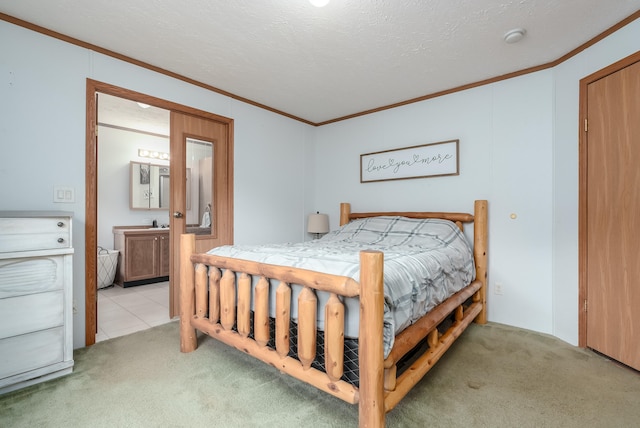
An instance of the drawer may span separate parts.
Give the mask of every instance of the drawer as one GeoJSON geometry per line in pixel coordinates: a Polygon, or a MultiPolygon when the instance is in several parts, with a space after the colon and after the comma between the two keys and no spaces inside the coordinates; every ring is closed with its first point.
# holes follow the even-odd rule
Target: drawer
{"type": "Polygon", "coordinates": [[[0,242],[0,253],[6,252],[40,250],[41,249],[50,249],[69,248],[72,246],[71,237],[71,218],[67,217],[46,217],[22,218],[0,217],[0,235],[2,235],[0,242]]]}
{"type": "Polygon", "coordinates": [[[59,256],[47,256],[27,258],[7,259],[0,259],[0,299],[2,299],[24,295],[63,289],[65,277],[65,259],[71,256],[57,255],[59,256]]]}
{"type": "Polygon", "coordinates": [[[0,299],[0,313],[4,322],[0,323],[0,339],[47,329],[63,325],[64,317],[64,294],[62,290],[52,292],[40,293],[10,298],[0,299]]]}
{"type": "Polygon", "coordinates": [[[2,379],[11,376],[57,363],[63,361],[64,333],[63,326],[51,329],[12,337],[0,340],[0,386],[2,386],[2,379]]]}

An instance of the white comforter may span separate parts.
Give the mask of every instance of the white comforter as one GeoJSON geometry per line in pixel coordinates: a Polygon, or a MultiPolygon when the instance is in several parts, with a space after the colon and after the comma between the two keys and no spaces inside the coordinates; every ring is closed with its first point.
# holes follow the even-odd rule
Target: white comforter
{"type": "MultiPolygon", "coordinates": [[[[475,270],[472,251],[466,239],[457,226],[449,221],[434,219],[419,220],[400,217],[382,216],[353,221],[317,240],[302,243],[252,246],[221,246],[213,249],[208,253],[278,265],[283,265],[347,276],[359,281],[359,251],[366,249],[384,251],[384,278],[385,300],[384,327],[384,354],[386,358],[392,347],[395,335],[414,322],[448,297],[468,285],[475,276],[475,270]]],[[[354,338],[358,336],[359,309],[357,299],[345,299],[345,336],[354,338]]],[[[318,310],[318,326],[322,329],[324,310],[318,310]]],[[[322,306],[328,297],[317,293],[322,306]]],[[[292,308],[292,318],[297,318],[297,308],[292,308]]]]}

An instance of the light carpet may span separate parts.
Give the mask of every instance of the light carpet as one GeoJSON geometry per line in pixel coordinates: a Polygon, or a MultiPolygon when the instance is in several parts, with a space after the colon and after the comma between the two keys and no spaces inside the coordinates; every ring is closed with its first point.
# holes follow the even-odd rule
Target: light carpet
{"type": "MultiPolygon", "coordinates": [[[[200,336],[198,350],[188,354],[180,354],[178,323],[173,322],[141,332],[109,340],[74,351],[75,367],[70,375],[0,396],[0,427],[192,427],[196,426],[227,427],[357,427],[357,408],[288,376],[234,349],[205,336],[200,336]]],[[[387,416],[387,427],[640,427],[640,374],[588,350],[573,347],[553,337],[507,326],[490,323],[484,326],[472,325],[416,387],[387,416]]]]}

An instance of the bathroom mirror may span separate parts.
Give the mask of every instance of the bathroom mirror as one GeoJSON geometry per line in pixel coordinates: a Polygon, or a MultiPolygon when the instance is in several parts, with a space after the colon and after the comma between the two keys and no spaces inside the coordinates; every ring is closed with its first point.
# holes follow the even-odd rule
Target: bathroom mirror
{"type": "MultiPolygon", "coordinates": [[[[170,198],[170,172],[168,165],[161,165],[131,161],[130,164],[130,208],[144,210],[169,210],[170,198]]],[[[190,201],[189,188],[187,185],[187,208],[189,208],[190,201]]],[[[189,177],[190,171],[187,169],[187,182],[189,182],[189,177]]]]}

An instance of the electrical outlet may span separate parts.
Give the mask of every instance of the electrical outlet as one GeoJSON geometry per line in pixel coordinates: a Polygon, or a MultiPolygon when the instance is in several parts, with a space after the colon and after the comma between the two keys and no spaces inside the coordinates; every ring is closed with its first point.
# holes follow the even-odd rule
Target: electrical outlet
{"type": "Polygon", "coordinates": [[[503,287],[502,283],[495,283],[494,286],[494,293],[498,295],[502,295],[503,293],[503,287]]]}

